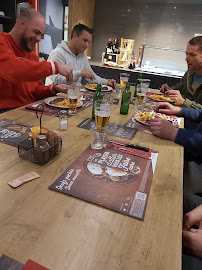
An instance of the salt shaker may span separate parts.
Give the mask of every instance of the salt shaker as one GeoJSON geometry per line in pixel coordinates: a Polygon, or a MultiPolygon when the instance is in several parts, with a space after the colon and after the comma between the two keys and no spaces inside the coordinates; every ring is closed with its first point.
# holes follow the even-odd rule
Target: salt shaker
{"type": "Polygon", "coordinates": [[[62,130],[67,130],[68,122],[68,115],[67,110],[62,110],[61,109],[59,118],[60,124],[59,129],[62,130]]]}

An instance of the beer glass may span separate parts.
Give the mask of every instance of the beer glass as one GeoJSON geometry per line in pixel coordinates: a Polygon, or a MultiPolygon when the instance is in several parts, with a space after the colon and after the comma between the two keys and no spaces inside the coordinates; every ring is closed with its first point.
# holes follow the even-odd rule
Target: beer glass
{"type": "Polygon", "coordinates": [[[99,101],[95,101],[95,118],[97,129],[98,132],[103,133],[105,132],[105,129],[108,123],[111,113],[111,105],[109,101],[103,101],[97,100],[99,101]]]}
{"type": "Polygon", "coordinates": [[[120,82],[122,90],[124,88],[125,88],[130,76],[130,74],[126,73],[120,73],[120,82]]]}
{"type": "Polygon", "coordinates": [[[80,87],[78,87],[75,85],[71,85],[68,91],[68,96],[70,104],[70,108],[68,112],[70,115],[74,115],[77,114],[77,108],[79,95],[80,91],[80,87]]]}
{"type": "Polygon", "coordinates": [[[147,79],[142,79],[141,83],[139,89],[138,87],[137,96],[138,106],[141,106],[143,110],[143,107],[145,100],[146,102],[145,96],[146,98],[146,94],[148,91],[150,83],[151,80],[147,79]]]}

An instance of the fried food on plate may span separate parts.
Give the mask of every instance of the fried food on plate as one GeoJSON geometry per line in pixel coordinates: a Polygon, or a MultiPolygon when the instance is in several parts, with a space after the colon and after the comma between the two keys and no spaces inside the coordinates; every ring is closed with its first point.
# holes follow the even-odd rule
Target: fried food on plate
{"type": "Polygon", "coordinates": [[[164,95],[157,94],[153,94],[149,96],[153,99],[164,101],[169,101],[167,102],[172,101],[169,97],[165,97],[164,95]]]}
{"type": "Polygon", "coordinates": [[[151,120],[152,119],[152,115],[148,112],[140,112],[138,116],[138,120],[145,123],[151,120]]]}

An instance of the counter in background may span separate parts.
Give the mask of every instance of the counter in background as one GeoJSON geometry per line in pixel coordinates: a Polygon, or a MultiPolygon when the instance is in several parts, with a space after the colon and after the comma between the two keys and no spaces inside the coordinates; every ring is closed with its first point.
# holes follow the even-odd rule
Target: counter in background
{"type": "Polygon", "coordinates": [[[98,62],[90,61],[90,64],[94,72],[100,76],[104,78],[110,79],[112,78],[119,82],[119,77],[121,72],[126,72],[131,74],[130,77],[129,82],[131,83],[135,83],[137,78],[138,78],[139,73],[142,73],[144,79],[150,79],[151,81],[150,87],[156,89],[158,89],[162,84],[166,83],[170,86],[174,86],[177,82],[178,83],[181,78],[180,76],[169,75],[167,74],[163,74],[151,72],[141,70],[115,67],[105,66],[100,62],[98,62]]]}

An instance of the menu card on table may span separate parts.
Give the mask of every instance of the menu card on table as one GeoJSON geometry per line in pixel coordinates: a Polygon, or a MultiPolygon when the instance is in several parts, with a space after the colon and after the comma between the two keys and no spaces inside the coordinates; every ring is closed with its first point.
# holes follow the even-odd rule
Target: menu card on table
{"type": "Polygon", "coordinates": [[[24,140],[28,138],[28,134],[31,126],[27,125],[21,124],[12,120],[7,119],[4,119],[0,120],[0,142],[16,147],[18,147],[18,144],[24,140]]]}
{"type": "Polygon", "coordinates": [[[148,198],[158,153],[145,152],[141,151],[146,156],[140,157],[135,155],[136,148],[134,151],[134,155],[128,152],[124,152],[113,149],[104,148],[100,150],[91,149],[90,145],[62,174],[49,188],[53,190],[85,200],[129,216],[143,220],[144,218],[148,198]]]}
{"type": "MultiPolygon", "coordinates": [[[[134,128],[128,127],[124,125],[120,125],[112,123],[108,123],[106,129],[106,134],[109,135],[121,138],[124,138],[130,140],[133,138],[137,131],[137,128],[134,128]]],[[[85,129],[90,130],[91,124],[91,122],[94,122],[94,120],[90,118],[88,118],[86,119],[80,123],[77,127],[85,129]]]]}

